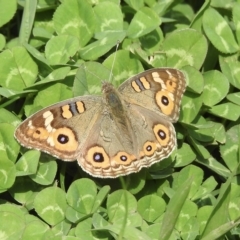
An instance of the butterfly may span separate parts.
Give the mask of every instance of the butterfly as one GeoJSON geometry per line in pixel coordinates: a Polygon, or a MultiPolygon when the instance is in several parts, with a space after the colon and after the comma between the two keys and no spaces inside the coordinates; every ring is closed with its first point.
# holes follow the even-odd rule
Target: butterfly
{"type": "Polygon", "coordinates": [[[102,82],[102,96],[88,95],[72,98],[52,105],[41,110],[29,117],[18,126],[15,132],[15,137],[19,142],[23,146],[40,150],[65,161],[72,161],[77,160],[82,169],[94,177],[107,178],[114,178],[136,172],[140,171],[143,167],[147,167],[168,157],[176,147],[176,135],[173,123],[178,120],[181,100],[186,87],[186,80],[184,74],[179,70],[171,68],[155,68],[143,72],[132,77],[125,81],[116,89],[110,82],[102,82]]]}

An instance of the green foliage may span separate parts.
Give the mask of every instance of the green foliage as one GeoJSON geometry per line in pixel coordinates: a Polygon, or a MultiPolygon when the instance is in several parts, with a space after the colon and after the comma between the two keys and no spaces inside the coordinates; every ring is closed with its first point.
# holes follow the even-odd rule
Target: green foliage
{"type": "Polygon", "coordinates": [[[67,0],[63,1],[49,0],[12,0],[0,2],[0,87],[1,104],[0,116],[0,239],[64,239],[68,240],[81,239],[87,240],[96,239],[154,239],[169,240],[182,239],[187,240],[240,239],[240,188],[239,184],[240,140],[240,65],[239,56],[240,34],[240,2],[236,0],[206,0],[201,6],[201,1],[196,1],[118,0],[67,0]],[[186,76],[188,86],[183,98],[180,119],[176,126],[178,149],[167,159],[137,173],[118,179],[96,179],[83,172],[76,162],[66,163],[38,151],[21,148],[13,136],[16,126],[26,117],[44,107],[62,100],[85,94],[99,94],[101,90],[101,81],[108,80],[117,86],[133,75],[153,67],[172,67],[181,69],[186,76]],[[118,40],[121,44],[115,51],[118,40]]]}

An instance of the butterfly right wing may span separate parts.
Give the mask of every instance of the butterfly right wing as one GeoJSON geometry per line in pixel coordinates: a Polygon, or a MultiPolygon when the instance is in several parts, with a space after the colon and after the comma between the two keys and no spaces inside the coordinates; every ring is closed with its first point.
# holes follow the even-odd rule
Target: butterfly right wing
{"type": "Polygon", "coordinates": [[[186,86],[185,76],[180,70],[172,68],[154,68],[156,69],[151,69],[136,75],[127,80],[120,85],[118,89],[120,93],[124,96],[126,101],[132,104],[140,106],[155,112],[155,113],[159,114],[168,119],[172,122],[176,122],[179,117],[179,113],[182,96],[185,90],[186,86]]]}

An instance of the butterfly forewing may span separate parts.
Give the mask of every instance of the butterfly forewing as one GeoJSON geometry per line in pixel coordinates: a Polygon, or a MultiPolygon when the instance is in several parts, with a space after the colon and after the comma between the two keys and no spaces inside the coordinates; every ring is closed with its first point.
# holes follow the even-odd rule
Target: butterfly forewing
{"type": "Polygon", "coordinates": [[[186,85],[185,78],[182,72],[176,69],[168,68],[157,68],[155,69],[151,69],[137,75],[129,79],[119,86],[119,90],[127,101],[128,101],[132,104],[135,104],[146,108],[163,115],[163,116],[168,118],[171,122],[175,122],[178,120],[181,100],[183,94],[185,90],[186,85]]]}
{"type": "Polygon", "coordinates": [[[63,160],[75,160],[79,154],[79,150],[91,128],[95,123],[97,117],[101,114],[102,106],[102,98],[97,96],[84,96],[63,101],[43,109],[28,118],[18,126],[15,132],[15,137],[23,146],[40,150],[46,152],[63,160]]]}

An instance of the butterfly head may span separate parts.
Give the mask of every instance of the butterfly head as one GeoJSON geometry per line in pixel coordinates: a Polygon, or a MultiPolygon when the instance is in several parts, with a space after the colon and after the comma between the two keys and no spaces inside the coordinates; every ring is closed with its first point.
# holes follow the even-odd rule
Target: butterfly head
{"type": "Polygon", "coordinates": [[[108,94],[109,92],[113,92],[115,89],[113,85],[109,82],[105,80],[105,81],[102,82],[102,93],[104,94],[108,94]]]}

